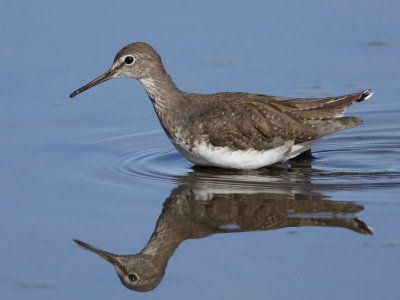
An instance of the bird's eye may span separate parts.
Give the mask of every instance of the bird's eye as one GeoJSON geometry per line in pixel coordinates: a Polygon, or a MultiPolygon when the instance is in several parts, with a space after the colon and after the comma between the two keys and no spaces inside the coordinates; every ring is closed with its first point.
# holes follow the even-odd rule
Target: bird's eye
{"type": "Polygon", "coordinates": [[[128,64],[132,64],[134,60],[135,59],[131,56],[127,56],[125,59],[125,63],[128,64]]]}
{"type": "Polygon", "coordinates": [[[136,275],[132,273],[131,272],[128,276],[129,278],[132,282],[137,281],[138,278],[137,275],[136,275]]]}

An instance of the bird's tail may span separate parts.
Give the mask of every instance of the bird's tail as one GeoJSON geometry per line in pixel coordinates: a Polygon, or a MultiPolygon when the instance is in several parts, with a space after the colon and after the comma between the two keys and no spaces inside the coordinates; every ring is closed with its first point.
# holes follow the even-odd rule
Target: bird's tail
{"type": "Polygon", "coordinates": [[[361,97],[357,100],[355,101],[357,102],[361,102],[365,100],[367,100],[372,97],[374,93],[370,90],[372,89],[367,89],[362,92],[361,97]]]}
{"type": "Polygon", "coordinates": [[[323,119],[319,125],[319,128],[323,136],[324,135],[325,135],[344,130],[362,124],[363,122],[360,118],[352,116],[348,117],[342,117],[324,120],[323,119]]]}

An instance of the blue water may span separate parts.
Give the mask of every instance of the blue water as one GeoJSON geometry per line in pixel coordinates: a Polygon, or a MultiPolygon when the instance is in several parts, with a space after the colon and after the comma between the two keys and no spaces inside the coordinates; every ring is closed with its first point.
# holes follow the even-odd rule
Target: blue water
{"type": "MultiPolygon", "coordinates": [[[[251,2],[213,1],[127,1],[9,2],[2,5],[0,21],[0,78],[2,90],[0,116],[1,139],[0,288],[1,299],[102,299],[118,298],[217,299],[397,299],[400,292],[400,217],[400,114],[399,95],[400,69],[399,2],[365,0],[307,1],[255,1],[251,2]],[[195,168],[173,148],[161,128],[148,98],[138,82],[128,79],[111,80],[70,100],[68,94],[109,69],[116,52],[123,46],[134,41],[148,41],[161,55],[166,68],[181,89],[193,92],[239,91],[298,97],[340,95],[371,87],[375,93],[374,97],[351,108],[347,115],[357,115],[365,121],[363,125],[322,139],[315,147],[313,161],[282,164],[261,171],[235,172],[195,168]],[[158,218],[163,219],[171,212],[190,216],[189,221],[203,229],[190,231],[170,259],[162,283],[149,293],[139,293],[126,289],[120,282],[111,265],[92,253],[77,246],[71,239],[77,238],[112,253],[135,254],[145,246],[154,229],[158,218]],[[373,235],[363,234],[353,228],[356,219],[374,228],[373,235]],[[177,204],[162,213],[164,201],[177,204]],[[211,223],[218,227],[204,233],[211,223]],[[226,234],[220,230],[244,231],[226,234]],[[297,218],[304,223],[288,223],[297,218]],[[274,228],[272,220],[280,220],[274,228]]],[[[189,228],[182,218],[176,218],[170,227],[189,228]]]]}

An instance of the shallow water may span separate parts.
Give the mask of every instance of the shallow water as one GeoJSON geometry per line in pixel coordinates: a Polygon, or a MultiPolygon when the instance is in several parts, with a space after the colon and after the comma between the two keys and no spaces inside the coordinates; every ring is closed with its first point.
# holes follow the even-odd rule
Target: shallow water
{"type": "MultiPolygon", "coordinates": [[[[238,171],[203,168],[195,168],[187,161],[169,144],[156,144],[163,134],[161,130],[113,133],[109,136],[85,141],[71,152],[66,163],[70,165],[74,175],[70,182],[83,189],[95,189],[105,192],[117,189],[119,197],[129,197],[136,204],[125,212],[127,219],[122,226],[137,227],[132,235],[127,229],[128,238],[121,238],[129,247],[115,247],[113,242],[107,247],[101,238],[96,244],[108,251],[133,254],[145,247],[146,238],[139,244],[134,236],[140,229],[149,236],[155,226],[153,235],[165,235],[169,242],[157,241],[157,247],[162,249],[159,259],[168,260],[172,250],[181,243],[190,243],[190,239],[203,238],[215,233],[263,231],[285,227],[279,235],[267,236],[255,235],[249,246],[248,237],[217,237],[209,241],[205,240],[193,242],[188,246],[182,245],[183,250],[178,250],[166,269],[165,281],[161,285],[160,289],[182,289],[184,295],[193,289],[197,290],[212,280],[214,290],[229,290],[232,296],[239,291],[231,286],[244,283],[261,294],[264,277],[273,277],[282,260],[296,260],[286,266],[286,272],[296,273],[294,282],[304,275],[304,269],[300,270],[298,264],[303,260],[309,261],[309,273],[320,272],[328,277],[327,281],[337,280],[351,294],[362,287],[355,280],[353,288],[347,287],[348,281],[361,276],[360,269],[370,268],[368,261],[382,260],[379,268],[385,273],[393,272],[393,264],[396,264],[399,241],[396,234],[392,237],[380,224],[376,206],[385,206],[390,219],[396,217],[398,211],[397,196],[400,174],[399,165],[394,163],[399,156],[400,140],[396,118],[399,111],[357,114],[368,122],[364,126],[326,138],[315,147],[313,160],[284,163],[254,171],[238,171]],[[153,223],[142,228],[142,212],[147,209],[151,209],[161,214],[157,217],[152,214],[153,223]],[[271,254],[289,245],[300,249],[300,253],[284,250],[285,255],[270,258],[271,254]],[[140,198],[147,197],[154,203],[151,207],[138,209],[135,205],[142,205],[150,200],[140,198]],[[388,250],[394,259],[370,257],[383,255],[388,250]],[[332,262],[327,256],[335,255],[330,246],[340,253],[332,262]],[[244,273],[239,281],[235,281],[235,272],[244,273]],[[212,265],[214,269],[220,260],[224,261],[217,270],[209,271],[212,265]],[[349,231],[335,233],[336,228],[345,228],[349,231]],[[369,237],[371,228],[375,227],[375,237],[369,237]],[[386,124],[378,124],[382,119],[394,121],[386,124]],[[316,267],[313,263],[315,254],[320,265],[316,267]],[[327,232],[313,227],[330,227],[327,232]],[[129,146],[131,140],[136,140],[134,149],[129,146]],[[312,227],[308,229],[293,229],[304,226],[312,227]],[[382,249],[382,254],[376,253],[376,249],[382,249]],[[271,270],[269,264],[278,264],[271,270]],[[301,234],[303,238],[291,238],[301,234]],[[316,254],[320,247],[325,250],[316,254]],[[187,264],[195,265],[188,269],[187,264]]],[[[312,281],[324,284],[324,288],[315,290],[314,297],[330,285],[313,277],[302,284],[312,281]]],[[[276,280],[279,284],[286,274],[269,280],[271,287],[276,280]]],[[[366,281],[379,279],[370,275],[366,281]]],[[[121,217],[117,212],[115,217],[118,221],[121,217]]],[[[92,242],[90,235],[84,241],[92,242]]],[[[165,271],[161,266],[160,274],[165,271]]],[[[387,280],[391,284],[389,274],[387,280]]]]}
{"type": "Polygon", "coordinates": [[[301,3],[286,1],[248,4],[203,2],[189,5],[181,0],[167,5],[160,1],[141,3],[124,2],[124,9],[103,1],[30,4],[9,3],[0,19],[2,102],[0,124],[2,129],[1,170],[0,248],[1,252],[0,293],[2,299],[108,299],[112,298],[231,299],[397,299],[399,294],[400,260],[400,108],[398,100],[400,75],[398,2],[394,1],[336,1],[328,4],[310,0],[301,3]],[[68,94],[106,70],[119,47],[136,40],[148,41],[159,50],[167,69],[182,89],[195,92],[242,91],[300,97],[344,94],[370,87],[376,93],[370,100],[353,106],[347,113],[364,119],[363,125],[324,138],[313,147],[314,159],[288,162],[253,171],[238,171],[195,167],[178,153],[165,136],[143,89],[133,80],[115,80],[105,83],[70,100],[68,94]],[[140,277],[152,271],[157,279],[148,286],[153,291],[140,293],[124,288],[111,265],[100,257],[76,245],[72,239],[79,239],[103,250],[119,254],[136,254],[144,248],[158,253],[155,260],[145,262],[140,277]],[[152,18],[145,13],[152,9],[152,18]]]}

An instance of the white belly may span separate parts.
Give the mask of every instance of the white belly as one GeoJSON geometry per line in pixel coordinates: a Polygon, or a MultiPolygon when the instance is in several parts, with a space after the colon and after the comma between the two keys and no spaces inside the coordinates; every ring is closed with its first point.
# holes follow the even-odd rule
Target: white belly
{"type": "Polygon", "coordinates": [[[227,147],[215,147],[205,143],[197,144],[189,152],[189,146],[182,144],[174,144],[178,151],[190,161],[196,164],[206,166],[212,166],[224,168],[243,169],[256,169],[295,157],[301,153],[311,148],[318,140],[313,140],[303,143],[294,145],[293,141],[287,142],[283,145],[269,150],[258,151],[253,149],[245,150],[237,150],[235,151],[227,147]]]}

